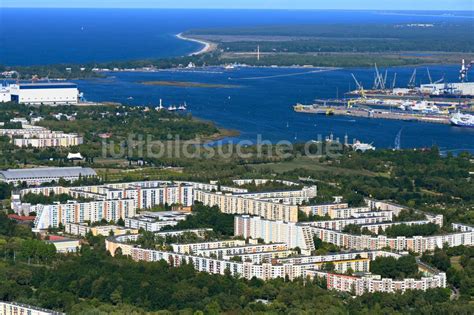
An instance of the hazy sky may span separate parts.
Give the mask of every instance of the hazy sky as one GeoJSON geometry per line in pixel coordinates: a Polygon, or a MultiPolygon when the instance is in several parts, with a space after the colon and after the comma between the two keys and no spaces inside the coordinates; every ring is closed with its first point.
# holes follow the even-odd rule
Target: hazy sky
{"type": "Polygon", "coordinates": [[[111,8],[226,8],[230,9],[237,8],[270,9],[380,9],[385,10],[389,9],[408,10],[474,10],[474,0],[0,0],[0,7],[62,7],[111,8]]]}

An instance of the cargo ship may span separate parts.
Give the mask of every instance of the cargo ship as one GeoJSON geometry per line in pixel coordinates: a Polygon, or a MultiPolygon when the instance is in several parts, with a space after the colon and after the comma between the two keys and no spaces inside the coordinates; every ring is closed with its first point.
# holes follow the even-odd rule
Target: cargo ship
{"type": "Polygon", "coordinates": [[[457,113],[452,114],[450,118],[450,123],[455,126],[464,127],[474,128],[474,115],[466,114],[464,114],[460,112],[455,112],[457,113]]]}

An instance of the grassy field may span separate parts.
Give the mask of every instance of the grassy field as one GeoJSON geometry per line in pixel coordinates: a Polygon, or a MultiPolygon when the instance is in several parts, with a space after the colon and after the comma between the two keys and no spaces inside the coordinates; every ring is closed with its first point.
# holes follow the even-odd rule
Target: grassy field
{"type": "Polygon", "coordinates": [[[156,86],[170,86],[175,87],[196,88],[239,88],[242,86],[237,85],[215,84],[210,84],[199,82],[176,81],[142,81],[144,82],[140,82],[145,85],[156,86]]]}
{"type": "Polygon", "coordinates": [[[100,177],[108,182],[136,181],[149,180],[160,180],[177,179],[183,177],[182,168],[167,168],[147,167],[142,168],[132,169],[106,168],[96,169],[97,173],[100,177]]]}
{"type": "Polygon", "coordinates": [[[455,257],[451,257],[450,260],[452,267],[456,269],[457,270],[462,270],[463,268],[460,264],[460,262],[461,256],[453,256],[455,257]]]}
{"type": "Polygon", "coordinates": [[[388,176],[388,174],[384,174],[376,173],[365,170],[355,170],[333,166],[329,166],[325,164],[320,163],[318,159],[305,157],[300,157],[293,160],[276,163],[270,163],[254,165],[251,165],[251,167],[257,170],[266,169],[271,169],[275,173],[284,173],[289,172],[296,169],[306,169],[310,171],[325,172],[329,172],[336,175],[350,175],[373,176],[388,176]]]}

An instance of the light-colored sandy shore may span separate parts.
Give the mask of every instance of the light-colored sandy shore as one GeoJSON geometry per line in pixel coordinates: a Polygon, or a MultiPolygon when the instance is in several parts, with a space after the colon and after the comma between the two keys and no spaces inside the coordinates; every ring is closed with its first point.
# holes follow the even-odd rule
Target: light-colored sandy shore
{"type": "Polygon", "coordinates": [[[204,47],[198,51],[192,53],[188,55],[191,56],[202,54],[209,52],[210,52],[216,49],[217,45],[214,43],[202,40],[186,37],[181,33],[180,33],[176,35],[176,37],[182,40],[190,41],[198,43],[204,45],[204,47]]]}

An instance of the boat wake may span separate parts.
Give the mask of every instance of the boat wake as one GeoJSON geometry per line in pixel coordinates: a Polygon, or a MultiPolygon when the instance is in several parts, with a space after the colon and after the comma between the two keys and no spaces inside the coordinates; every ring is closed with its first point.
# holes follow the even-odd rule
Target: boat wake
{"type": "Polygon", "coordinates": [[[235,80],[254,80],[267,79],[284,77],[288,77],[305,75],[309,74],[326,72],[331,71],[338,70],[336,69],[320,69],[316,70],[303,72],[276,75],[266,76],[251,77],[241,78],[230,78],[228,79],[235,80]]]}
{"type": "Polygon", "coordinates": [[[402,127],[397,134],[395,140],[394,139],[394,144],[395,150],[400,150],[401,148],[401,135],[404,128],[405,127],[402,127]]]}
{"type": "Polygon", "coordinates": [[[225,73],[222,71],[218,71],[200,70],[180,69],[175,68],[176,69],[161,69],[157,71],[162,72],[173,72],[186,73],[211,74],[221,74],[225,73]]]}
{"type": "Polygon", "coordinates": [[[345,122],[350,123],[354,123],[357,121],[354,119],[331,119],[332,122],[345,122]]]}

